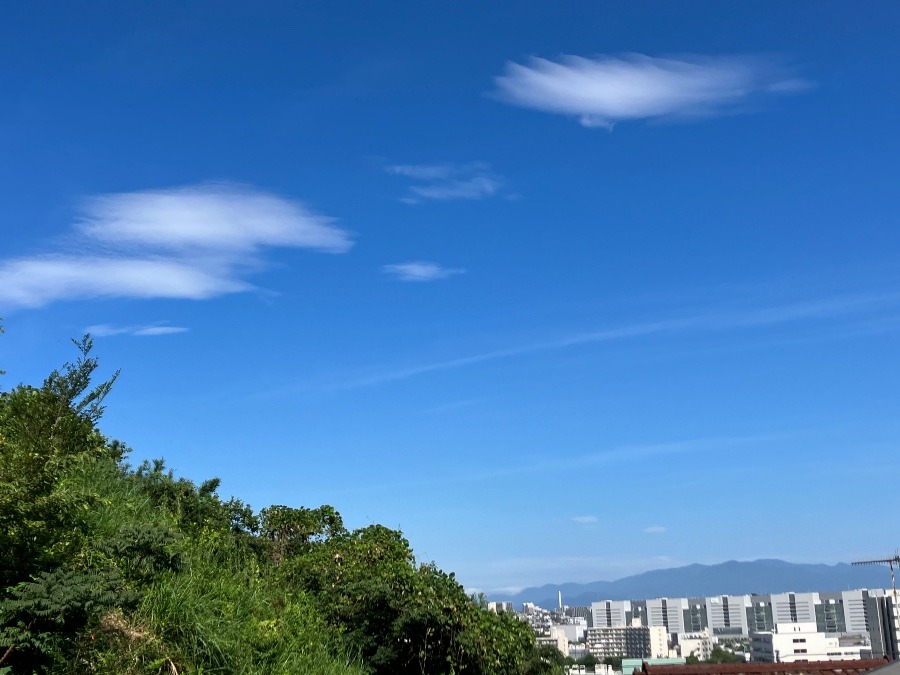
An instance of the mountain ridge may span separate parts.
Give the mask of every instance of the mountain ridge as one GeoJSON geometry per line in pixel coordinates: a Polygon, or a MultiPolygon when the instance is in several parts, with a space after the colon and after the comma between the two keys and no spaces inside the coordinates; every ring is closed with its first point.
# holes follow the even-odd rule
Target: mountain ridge
{"type": "Polygon", "coordinates": [[[663,597],[703,597],[720,595],[767,594],[787,592],[829,592],[865,588],[884,588],[890,585],[888,570],[877,567],[855,567],[845,563],[830,565],[819,563],[792,563],[777,559],[760,559],[751,561],[731,560],[714,564],[695,563],[683,566],[653,570],[611,581],[597,581],[585,583],[570,582],[529,587],[514,594],[493,593],[488,596],[490,600],[511,601],[515,606],[528,601],[546,608],[557,606],[559,591],[563,593],[563,603],[569,606],[584,606],[596,601],[640,599],[663,597]]]}

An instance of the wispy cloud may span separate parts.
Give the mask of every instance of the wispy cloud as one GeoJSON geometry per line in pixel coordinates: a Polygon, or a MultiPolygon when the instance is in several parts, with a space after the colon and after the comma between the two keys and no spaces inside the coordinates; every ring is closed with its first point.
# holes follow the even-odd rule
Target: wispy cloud
{"type": "MultiPolygon", "coordinates": [[[[342,491],[346,494],[358,494],[393,491],[442,485],[501,480],[532,474],[545,476],[575,472],[616,464],[634,464],[665,456],[684,454],[696,456],[702,453],[720,453],[738,448],[752,448],[765,447],[772,443],[804,436],[800,432],[788,433],[779,432],[744,435],[705,437],[663,442],[619,445],[565,459],[524,461],[489,468],[481,464],[469,471],[455,474],[441,473],[412,480],[395,481],[383,483],[370,483],[363,487],[342,491]]],[[[591,521],[576,519],[594,516],[576,516],[572,521],[591,525],[591,521]]]]}
{"type": "Polygon", "coordinates": [[[393,276],[402,281],[424,282],[437,280],[464,273],[466,269],[444,267],[434,262],[422,261],[414,261],[410,262],[384,265],[382,271],[393,276]]]}
{"type": "Polygon", "coordinates": [[[575,523],[587,525],[592,524],[597,524],[599,521],[597,516],[591,515],[579,515],[581,516],[576,516],[571,519],[575,523]]]}
{"type": "Polygon", "coordinates": [[[488,164],[481,162],[456,164],[400,165],[390,165],[384,168],[388,173],[412,179],[416,183],[408,187],[407,194],[401,197],[401,201],[411,204],[419,203],[425,200],[476,200],[493,196],[501,190],[503,184],[501,179],[493,172],[488,164]]]}
{"type": "Polygon", "coordinates": [[[300,248],[342,254],[353,245],[346,231],[336,226],[332,219],[313,213],[300,203],[251,188],[229,184],[209,184],[173,189],[103,195],[87,200],[70,235],[58,249],[29,257],[0,260],[0,307],[39,307],[58,300],[82,298],[177,298],[198,300],[254,288],[245,278],[263,265],[262,251],[278,247],[300,248]]]}
{"type": "Polygon", "coordinates": [[[768,326],[792,324],[808,321],[822,321],[844,316],[855,315],[897,305],[900,301],[900,295],[885,293],[849,294],[781,305],[685,316],[632,324],[575,334],[553,340],[522,345],[392,370],[341,384],[337,388],[350,388],[379,385],[436,372],[455,369],[492,361],[566,349],[579,346],[664,334],[698,332],[714,333],[768,326]]]}
{"type": "Polygon", "coordinates": [[[654,525],[643,528],[643,532],[647,534],[661,534],[667,532],[667,528],[663,526],[654,525]]]}
{"type": "Polygon", "coordinates": [[[164,325],[159,324],[124,326],[117,326],[109,324],[99,324],[86,327],[84,331],[96,337],[104,337],[121,335],[140,336],[159,336],[175,334],[187,332],[188,328],[180,326],[164,325]]]}
{"type": "Polygon", "coordinates": [[[495,78],[497,98],[514,105],[575,117],[584,126],[610,129],[619,120],[701,117],[737,111],[759,97],[794,93],[810,87],[808,83],[795,77],[772,60],[749,56],[657,58],[639,54],[629,54],[618,57],[603,55],[593,58],[566,55],[555,61],[533,57],[524,64],[509,62],[503,74],[495,78]]]}

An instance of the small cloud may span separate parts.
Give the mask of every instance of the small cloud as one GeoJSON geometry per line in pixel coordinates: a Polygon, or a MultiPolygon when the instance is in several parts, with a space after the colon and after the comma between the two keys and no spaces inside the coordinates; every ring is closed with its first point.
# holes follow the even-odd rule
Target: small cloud
{"type": "Polygon", "coordinates": [[[29,257],[0,260],[0,307],[40,307],[58,300],[93,298],[155,298],[204,299],[254,288],[245,278],[264,264],[263,251],[273,248],[300,248],[341,254],[353,246],[347,232],[335,226],[333,219],[313,213],[302,204],[255,189],[227,184],[209,184],[171,189],[104,195],[88,199],[63,251],[52,251],[29,257]]]}
{"type": "Polygon", "coordinates": [[[384,265],[382,271],[393,276],[402,281],[431,281],[450,277],[451,276],[465,273],[466,270],[461,268],[451,268],[443,267],[436,263],[424,261],[412,261],[412,262],[384,265]]]}
{"type": "Polygon", "coordinates": [[[493,196],[499,192],[503,185],[502,180],[492,172],[488,164],[480,162],[459,164],[401,165],[391,165],[384,168],[388,173],[413,179],[417,184],[409,186],[407,194],[400,198],[401,203],[416,204],[426,200],[475,200],[493,196]]]}
{"type": "Polygon", "coordinates": [[[101,324],[97,325],[89,326],[84,331],[96,337],[104,337],[121,335],[142,336],[160,336],[187,332],[188,328],[179,326],[161,325],[156,324],[139,326],[115,326],[108,324],[101,324]]]}
{"type": "Polygon", "coordinates": [[[598,517],[593,515],[580,515],[572,518],[572,521],[579,524],[594,524],[598,523],[598,517]]]}
{"type": "Polygon", "coordinates": [[[566,55],[555,61],[533,57],[525,64],[508,62],[504,74],[495,78],[497,98],[512,105],[575,117],[585,127],[611,129],[616,122],[635,119],[704,117],[735,111],[760,96],[798,93],[810,88],[810,84],[791,75],[771,60],[748,56],[656,58],[636,53],[617,57],[603,55],[593,58],[566,55]]]}
{"type": "Polygon", "coordinates": [[[174,334],[186,332],[189,330],[185,327],[173,326],[151,326],[149,327],[139,328],[133,332],[133,335],[138,336],[156,336],[174,334]]]}
{"type": "Polygon", "coordinates": [[[644,527],[643,532],[649,534],[661,534],[667,532],[667,527],[655,525],[653,526],[644,527]]]}
{"type": "Polygon", "coordinates": [[[450,165],[392,165],[385,168],[389,173],[409,177],[418,180],[436,180],[447,179],[460,170],[450,165]]]}

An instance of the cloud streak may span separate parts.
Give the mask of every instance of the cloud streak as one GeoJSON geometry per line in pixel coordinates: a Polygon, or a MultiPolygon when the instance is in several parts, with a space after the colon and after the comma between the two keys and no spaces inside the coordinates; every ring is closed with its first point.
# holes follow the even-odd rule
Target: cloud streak
{"type": "Polygon", "coordinates": [[[122,335],[139,336],[137,337],[172,335],[187,332],[188,328],[180,326],[163,325],[159,324],[128,326],[116,326],[109,324],[98,324],[85,328],[85,332],[97,337],[106,337],[122,335]]]}
{"type": "Polygon", "coordinates": [[[412,179],[416,183],[409,186],[406,195],[400,198],[404,203],[416,204],[426,200],[478,200],[496,195],[502,188],[502,180],[492,172],[488,164],[481,162],[458,164],[392,165],[385,167],[387,173],[412,179]]]}
{"type": "Polygon", "coordinates": [[[93,298],[172,298],[198,300],[254,289],[246,277],[264,265],[263,251],[274,248],[299,248],[331,253],[344,253],[353,245],[347,232],[335,225],[332,219],[312,213],[302,204],[248,187],[225,184],[210,184],[173,189],[102,195],[88,200],[62,249],[30,257],[0,260],[0,307],[40,307],[58,300],[93,298]]]}
{"type": "MultiPolygon", "coordinates": [[[[455,474],[438,474],[425,478],[368,485],[345,492],[355,494],[392,491],[442,485],[504,480],[526,475],[535,474],[544,476],[562,474],[588,469],[594,469],[612,464],[624,464],[642,462],[655,458],[682,454],[719,453],[729,449],[752,447],[798,437],[801,433],[777,433],[706,437],[662,442],[618,445],[567,459],[550,461],[545,459],[490,468],[479,466],[471,471],[455,474]]],[[[599,519],[594,521],[587,520],[595,516],[587,515],[573,517],[571,521],[583,524],[599,523],[599,519]]]]}
{"type": "Polygon", "coordinates": [[[503,74],[496,77],[494,96],[508,104],[576,118],[584,126],[611,129],[617,121],[659,118],[697,118],[739,111],[758,98],[799,92],[810,86],[770,60],[749,56],[656,58],[640,54],[617,56],[602,55],[594,58],[566,55],[556,61],[533,57],[523,64],[508,61],[503,74]]]}
{"type": "Polygon", "coordinates": [[[596,524],[598,523],[598,517],[593,515],[582,515],[580,516],[574,516],[571,520],[576,523],[585,525],[596,524]]]}
{"type": "Polygon", "coordinates": [[[412,261],[412,262],[384,265],[381,270],[401,281],[416,282],[424,282],[438,280],[465,273],[465,269],[444,267],[434,262],[422,261],[412,261]]]}
{"type": "Polygon", "coordinates": [[[725,312],[693,315],[633,324],[576,334],[558,339],[485,352],[393,370],[342,384],[336,388],[351,388],[380,385],[437,372],[461,368],[492,361],[566,349],[579,346],[664,334],[695,332],[713,333],[769,326],[794,324],[806,321],[821,321],[860,313],[898,304],[900,294],[852,294],[782,305],[725,312]]]}
{"type": "Polygon", "coordinates": [[[647,534],[662,534],[667,532],[667,528],[663,526],[655,525],[651,526],[645,527],[642,531],[647,534]]]}

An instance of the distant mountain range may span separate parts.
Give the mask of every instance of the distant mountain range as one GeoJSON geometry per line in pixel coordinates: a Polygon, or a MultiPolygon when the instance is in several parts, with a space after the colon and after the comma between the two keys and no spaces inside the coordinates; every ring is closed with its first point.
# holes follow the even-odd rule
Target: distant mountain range
{"type": "Polygon", "coordinates": [[[527,588],[513,595],[491,594],[488,599],[511,601],[517,606],[527,601],[546,608],[557,607],[557,592],[562,591],[564,605],[573,606],[588,606],[594,601],[641,599],[664,597],[701,597],[728,594],[763,594],[787,592],[836,591],[863,588],[890,588],[890,575],[888,569],[876,566],[853,567],[847,564],[796,564],[774,559],[763,559],[747,562],[732,561],[711,565],[694,564],[682,567],[650,571],[613,581],[599,581],[581,584],[575,583],[550,584],[527,588]]]}

